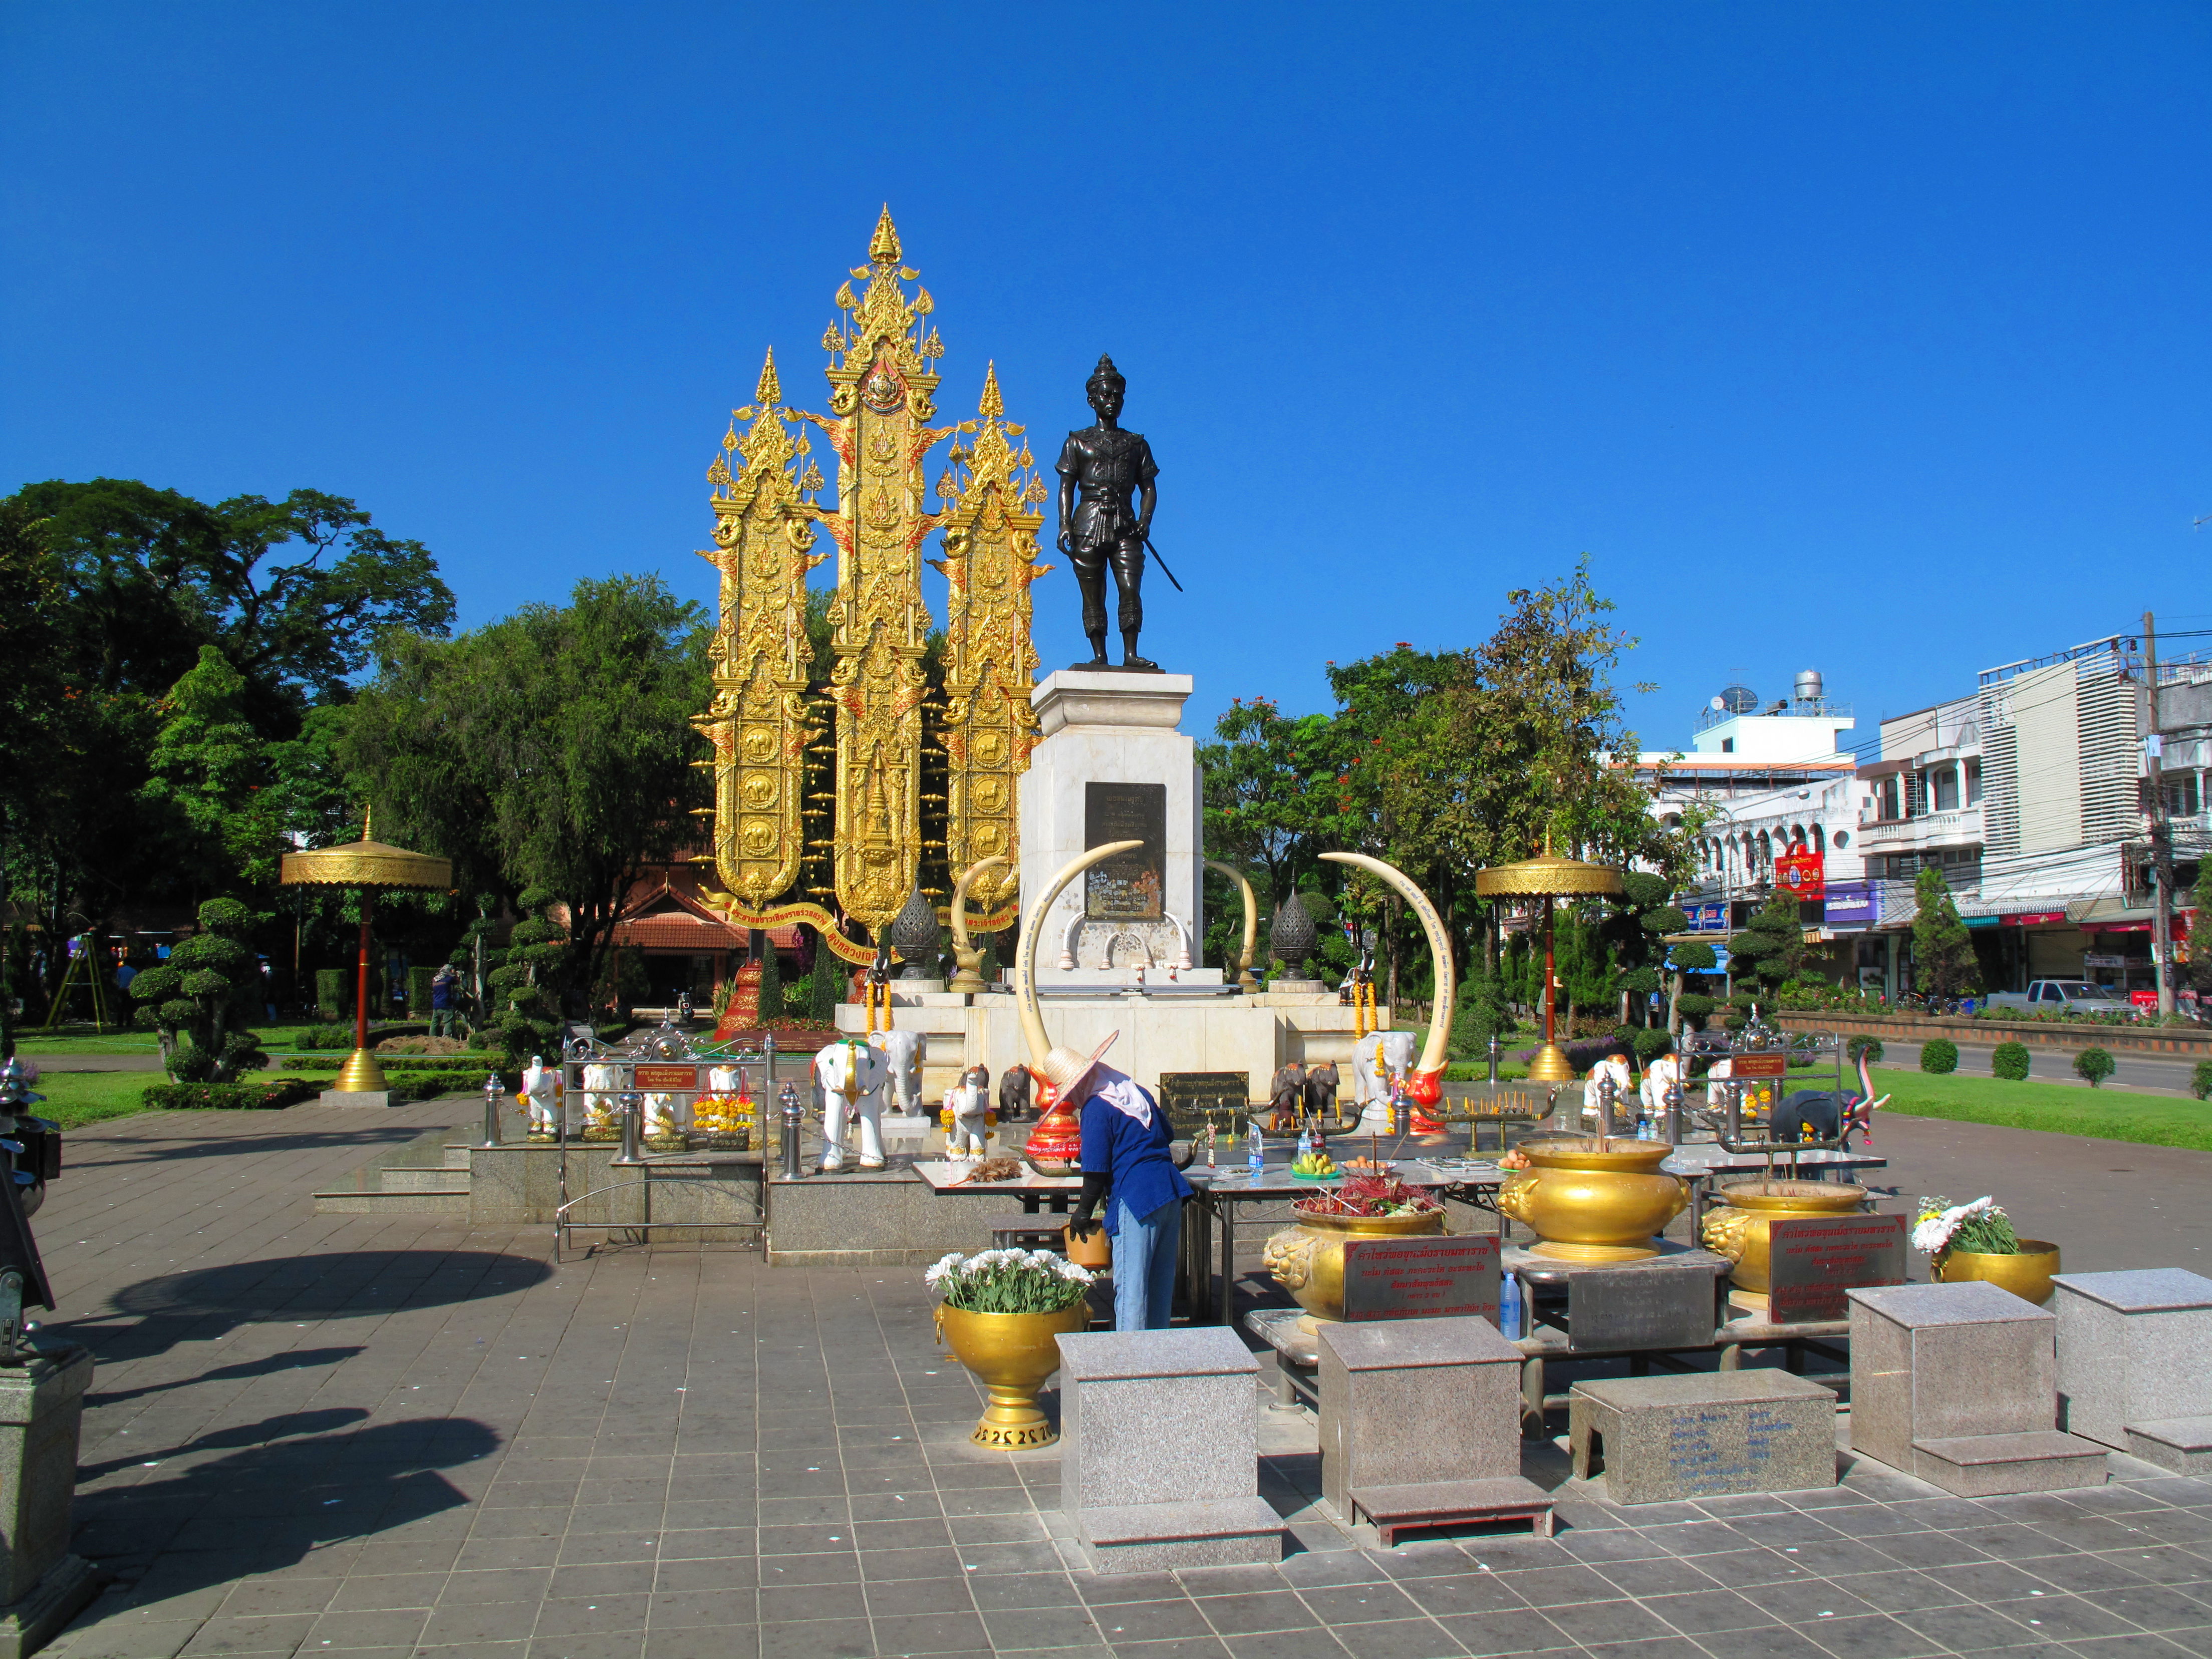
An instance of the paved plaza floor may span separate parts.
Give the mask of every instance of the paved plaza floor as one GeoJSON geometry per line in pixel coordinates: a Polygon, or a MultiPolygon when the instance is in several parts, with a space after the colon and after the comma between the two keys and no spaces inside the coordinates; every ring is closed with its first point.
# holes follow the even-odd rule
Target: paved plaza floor
{"type": "MultiPolygon", "coordinates": [[[[436,1217],[317,1216],[309,1196],[374,1153],[470,1112],[466,1099],[391,1110],[147,1115],[81,1131],[37,1227],[64,1309],[49,1328],[90,1345],[99,1361],[83,1437],[76,1546],[118,1582],[49,1651],[70,1659],[199,1654],[489,1655],[571,1659],[985,1654],[1163,1659],[1385,1659],[1540,1653],[1667,1659],[1902,1659],[1923,1654],[2212,1656],[2212,1486],[2115,1457],[2116,1484],[2058,1496],[1963,1501],[1865,1463],[1834,1491],[1625,1510],[1571,1497],[1555,1540],[1504,1534],[1362,1552],[1310,1509],[1319,1475],[1310,1429],[1263,1404],[1263,1486],[1297,1540],[1282,1566],[1100,1577],[1080,1569],[1059,1512],[1057,1453],[988,1454],[967,1443],[980,1393],[936,1346],[918,1270],[767,1270],[756,1254],[728,1246],[618,1249],[553,1264],[549,1228],[475,1231],[436,1217]]],[[[2062,1138],[1927,1123],[1884,1128],[1909,1196],[1922,1176],[2050,1207],[2071,1255],[2092,1206],[2133,1204],[2082,1248],[2081,1267],[2193,1264],[2212,1157],[2088,1142],[2098,1173],[2062,1138]]],[[[1555,1481],[1563,1460],[1539,1444],[1530,1469],[1555,1481]]]]}

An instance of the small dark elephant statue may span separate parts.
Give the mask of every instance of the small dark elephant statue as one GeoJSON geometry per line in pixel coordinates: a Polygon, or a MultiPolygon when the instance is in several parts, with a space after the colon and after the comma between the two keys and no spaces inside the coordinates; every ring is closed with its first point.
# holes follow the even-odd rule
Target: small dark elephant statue
{"type": "Polygon", "coordinates": [[[1031,1104],[1031,1075],[1025,1066],[1016,1065],[1009,1066],[1000,1079],[998,1094],[998,1115],[1001,1123],[1018,1121],[1028,1116],[1031,1104]]]}
{"type": "Polygon", "coordinates": [[[1307,1085],[1305,1068],[1298,1062],[1293,1060],[1275,1072],[1270,1085],[1271,1116],[1268,1127],[1272,1133],[1290,1133],[1297,1132],[1306,1095],[1307,1085]]]}
{"type": "Polygon", "coordinates": [[[1334,1062],[1323,1061],[1307,1069],[1304,1086],[1304,1099],[1306,1110],[1327,1124],[1336,1117],[1336,1097],[1340,1086],[1338,1069],[1334,1062]]]}

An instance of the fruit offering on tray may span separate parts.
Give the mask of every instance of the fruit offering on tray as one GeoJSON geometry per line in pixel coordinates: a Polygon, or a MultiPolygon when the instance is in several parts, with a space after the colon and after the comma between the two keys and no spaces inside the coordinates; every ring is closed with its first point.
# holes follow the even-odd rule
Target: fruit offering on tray
{"type": "Polygon", "coordinates": [[[1389,1163],[1369,1158],[1357,1158],[1346,1161],[1341,1167],[1346,1175],[1358,1175],[1386,1176],[1395,1173],[1395,1166],[1389,1163]]]}
{"type": "Polygon", "coordinates": [[[1301,1152],[1291,1163],[1291,1170],[1294,1177],[1310,1180],[1323,1180],[1334,1178],[1339,1174],[1338,1167],[1327,1152],[1301,1152]]]}
{"type": "Polygon", "coordinates": [[[1346,1178],[1340,1187],[1299,1201],[1293,1208],[1312,1214],[1365,1217],[1399,1216],[1431,1212],[1442,1207],[1434,1197],[1392,1176],[1356,1176],[1346,1178]]]}
{"type": "Polygon", "coordinates": [[[1529,1168],[1531,1161],[1526,1152],[1517,1146],[1502,1154],[1496,1161],[1498,1167],[1502,1170],[1514,1170],[1529,1168]]]}

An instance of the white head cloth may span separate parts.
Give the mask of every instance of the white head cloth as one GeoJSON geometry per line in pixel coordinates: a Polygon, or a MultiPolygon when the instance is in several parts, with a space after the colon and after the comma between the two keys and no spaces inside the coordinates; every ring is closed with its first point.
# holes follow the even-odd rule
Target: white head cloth
{"type": "Polygon", "coordinates": [[[1153,1124],[1152,1109],[1143,1091],[1128,1075],[1101,1063],[1094,1066],[1086,1096],[1102,1098],[1144,1127],[1150,1128],[1153,1124]]]}

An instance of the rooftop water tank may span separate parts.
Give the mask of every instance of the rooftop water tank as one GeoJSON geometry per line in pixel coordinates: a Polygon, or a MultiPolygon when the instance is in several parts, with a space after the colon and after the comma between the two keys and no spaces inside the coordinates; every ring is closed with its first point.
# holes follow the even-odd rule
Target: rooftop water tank
{"type": "Polygon", "coordinates": [[[1733,684],[1725,688],[1720,695],[1722,706],[1731,714],[1744,714],[1754,712],[1758,707],[1758,698],[1756,693],[1747,687],[1741,684],[1733,684]]]}
{"type": "Polygon", "coordinates": [[[1820,701],[1823,695],[1823,682],[1821,673],[1816,670],[1808,669],[1797,673],[1794,682],[1794,697],[1799,701],[1820,701]]]}

